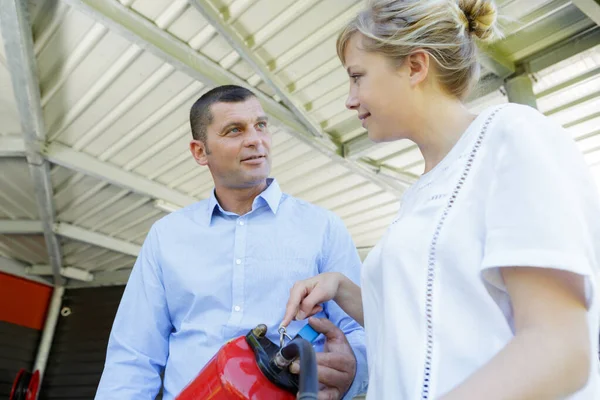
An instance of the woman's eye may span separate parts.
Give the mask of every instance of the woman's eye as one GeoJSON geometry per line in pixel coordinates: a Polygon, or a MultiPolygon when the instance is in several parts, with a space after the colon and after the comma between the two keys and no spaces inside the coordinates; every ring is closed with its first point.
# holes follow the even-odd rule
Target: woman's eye
{"type": "Polygon", "coordinates": [[[355,84],[356,83],[357,83],[359,78],[362,76],[358,75],[352,75],[351,78],[355,84]]]}

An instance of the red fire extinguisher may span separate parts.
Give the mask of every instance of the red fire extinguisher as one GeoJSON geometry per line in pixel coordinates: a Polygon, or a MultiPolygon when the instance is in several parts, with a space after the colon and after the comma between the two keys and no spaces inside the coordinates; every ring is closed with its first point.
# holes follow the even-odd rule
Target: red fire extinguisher
{"type": "Polygon", "coordinates": [[[318,389],[316,358],[314,350],[310,342],[299,335],[286,345],[281,348],[266,337],[267,329],[266,325],[261,324],[250,331],[247,335],[233,340],[225,344],[186,388],[178,396],[175,400],[292,400],[296,399],[307,400],[316,400],[318,389]],[[300,365],[300,376],[289,373],[288,366],[298,357],[300,365]]]}
{"type": "Polygon", "coordinates": [[[37,399],[40,383],[40,372],[37,370],[31,373],[23,369],[20,369],[13,383],[10,394],[9,400],[35,400],[37,399]]]}

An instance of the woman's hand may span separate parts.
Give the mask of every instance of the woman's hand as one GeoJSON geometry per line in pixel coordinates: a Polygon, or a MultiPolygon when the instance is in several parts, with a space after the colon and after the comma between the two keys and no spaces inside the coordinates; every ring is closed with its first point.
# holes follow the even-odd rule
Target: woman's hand
{"type": "Polygon", "coordinates": [[[296,282],[290,291],[290,296],[286,306],[286,310],[284,316],[281,326],[287,327],[293,319],[302,320],[319,312],[323,309],[320,304],[334,299],[337,295],[343,276],[340,272],[326,272],[305,280],[296,282]]]}

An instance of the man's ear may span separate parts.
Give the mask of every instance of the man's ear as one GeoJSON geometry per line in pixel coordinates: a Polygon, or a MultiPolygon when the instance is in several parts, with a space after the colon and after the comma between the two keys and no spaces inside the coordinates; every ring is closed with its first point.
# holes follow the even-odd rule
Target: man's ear
{"type": "Polygon", "coordinates": [[[407,56],[405,62],[409,69],[410,82],[412,86],[415,86],[426,80],[427,78],[430,67],[430,56],[426,51],[418,50],[407,56]]]}
{"type": "Polygon", "coordinates": [[[204,142],[200,140],[190,140],[190,150],[194,158],[199,165],[206,166],[208,163],[206,146],[204,142]]]}

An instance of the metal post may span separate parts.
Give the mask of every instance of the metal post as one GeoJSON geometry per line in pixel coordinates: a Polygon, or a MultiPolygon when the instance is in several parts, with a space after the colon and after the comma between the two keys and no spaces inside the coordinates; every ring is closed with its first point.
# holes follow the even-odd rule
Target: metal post
{"type": "Polygon", "coordinates": [[[36,66],[36,61],[33,49],[33,41],[28,12],[28,0],[0,0],[0,33],[4,43],[7,65],[11,77],[12,85],[25,141],[25,150],[30,172],[33,182],[38,211],[43,228],[45,241],[48,252],[49,262],[52,267],[55,286],[64,284],[60,273],[62,266],[62,257],[61,246],[56,234],[52,230],[55,220],[55,212],[49,162],[42,155],[41,148],[46,139],[46,135],[36,66]]]}
{"type": "Polygon", "coordinates": [[[60,312],[65,289],[64,286],[56,286],[53,291],[52,297],[49,305],[46,319],[34,366],[34,371],[38,370],[40,374],[40,386],[43,382],[43,378],[48,359],[60,312]]]}
{"type": "Polygon", "coordinates": [[[522,74],[507,80],[505,84],[505,89],[506,89],[509,102],[528,105],[537,109],[537,103],[536,98],[533,92],[533,86],[531,78],[528,74],[522,74]]]}

